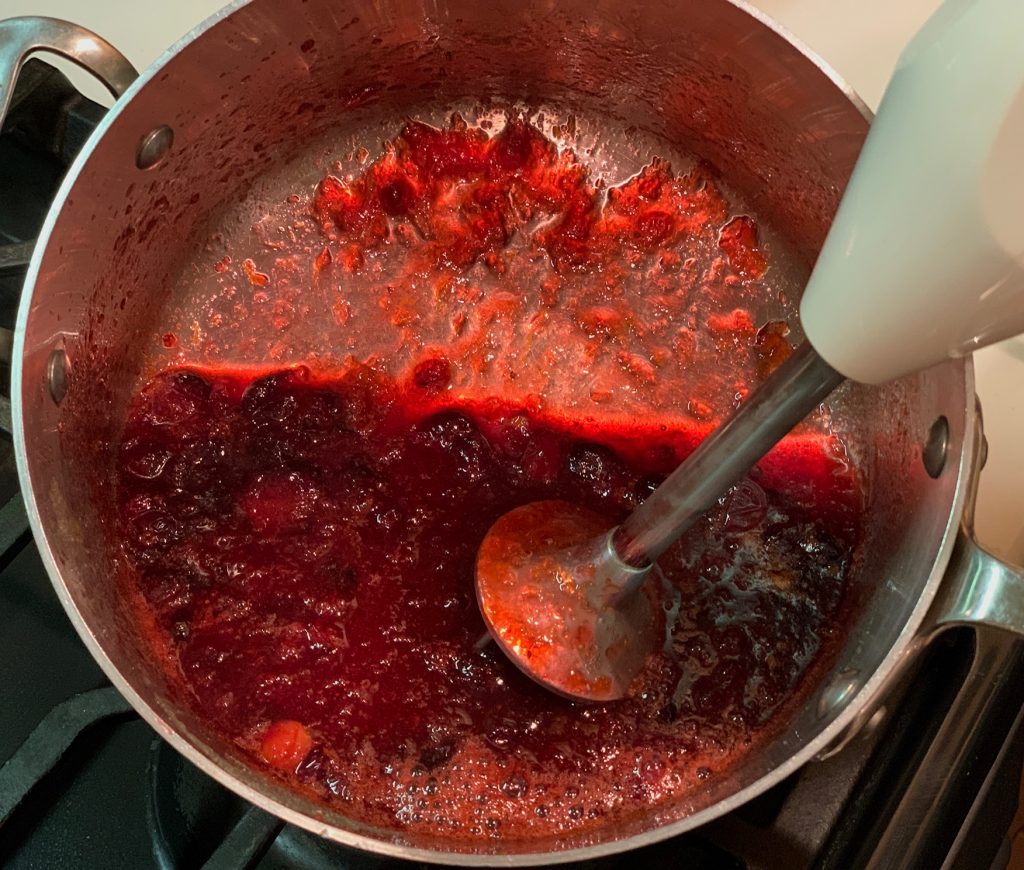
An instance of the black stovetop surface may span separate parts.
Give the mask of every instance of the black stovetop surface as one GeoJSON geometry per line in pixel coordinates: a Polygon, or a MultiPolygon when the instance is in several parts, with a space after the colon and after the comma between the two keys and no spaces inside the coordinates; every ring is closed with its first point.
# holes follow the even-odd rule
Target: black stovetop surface
{"type": "MultiPolygon", "coordinates": [[[[401,863],[338,847],[277,820],[224,790],[178,755],[136,715],[110,685],[76,635],[51,586],[30,535],[20,499],[10,438],[0,436],[0,762],[0,867],[19,868],[329,867],[402,867],[401,863]]],[[[938,726],[973,653],[973,635],[965,631],[936,643],[906,695],[872,736],[858,739],[828,761],[813,763],[763,796],[706,827],[644,850],[585,863],[587,867],[787,868],[848,868],[858,863],[938,726]]],[[[33,239],[64,170],[103,110],[78,95],[54,68],[31,60],[17,88],[12,114],[0,135],[0,246],[33,239]]],[[[967,823],[950,826],[947,843],[935,843],[937,854],[946,854],[960,833],[949,865],[970,870],[1005,866],[1008,827],[1017,805],[1024,741],[1012,731],[1019,710],[1009,710],[991,726],[990,773],[982,789],[975,774],[966,776],[954,817],[967,823]]],[[[0,258],[0,325],[11,325],[24,270],[0,258]]]]}

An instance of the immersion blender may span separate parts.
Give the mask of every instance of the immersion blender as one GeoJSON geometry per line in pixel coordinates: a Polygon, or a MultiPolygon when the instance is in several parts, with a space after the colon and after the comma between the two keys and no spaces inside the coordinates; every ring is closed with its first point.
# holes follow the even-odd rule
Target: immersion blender
{"type": "Polygon", "coordinates": [[[572,697],[603,701],[623,696],[657,641],[657,621],[645,595],[635,595],[656,559],[846,378],[876,385],[1024,332],[1024,24],[1024,0],[947,0],[902,53],[801,301],[800,316],[807,340],[617,528],[595,537],[593,514],[563,502],[537,502],[508,513],[491,527],[477,560],[477,598],[492,636],[520,668],[549,688],[572,697]],[[540,605],[524,616],[520,596],[525,583],[540,605]]]}

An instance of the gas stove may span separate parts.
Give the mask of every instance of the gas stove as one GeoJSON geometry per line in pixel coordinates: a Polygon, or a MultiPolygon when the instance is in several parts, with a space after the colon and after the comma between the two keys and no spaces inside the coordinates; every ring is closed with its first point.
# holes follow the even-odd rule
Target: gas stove
{"type": "MultiPolygon", "coordinates": [[[[19,490],[10,438],[0,440],[0,684],[5,688],[0,723],[0,867],[244,868],[397,867],[405,863],[339,847],[280,821],[230,793],[189,764],[139,719],[106,679],[78,639],[56,598],[31,538],[19,490]]],[[[945,636],[931,648],[913,679],[866,732],[826,760],[813,763],[755,801],[697,831],[624,855],[586,862],[586,867],[681,866],[696,868],[846,868],[871,866],[887,827],[911,778],[924,771],[957,784],[940,805],[913,808],[908,818],[933,833],[909,866],[928,868],[944,866],[983,870],[1005,866],[1010,850],[1008,835],[1018,800],[1024,744],[1019,735],[1024,658],[1020,644],[1002,636],[976,636],[967,630],[945,636]],[[959,686],[987,649],[1002,660],[1001,689],[990,697],[988,714],[965,755],[939,770],[926,770],[943,718],[959,686]]],[[[25,258],[61,176],[103,109],[80,95],[57,70],[39,61],[30,61],[21,77],[10,116],[0,138],[0,325],[12,326],[25,258]]]]}

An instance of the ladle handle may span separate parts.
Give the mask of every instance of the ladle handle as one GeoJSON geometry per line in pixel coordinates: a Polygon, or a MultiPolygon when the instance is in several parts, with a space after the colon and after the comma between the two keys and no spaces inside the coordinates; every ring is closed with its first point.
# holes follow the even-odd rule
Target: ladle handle
{"type": "Polygon", "coordinates": [[[740,407],[727,422],[712,433],[616,531],[614,541],[617,554],[627,564],[640,567],[653,561],[736,483],[784,436],[810,413],[843,381],[844,377],[827,364],[808,343],[804,342],[791,355],[740,407]]]}

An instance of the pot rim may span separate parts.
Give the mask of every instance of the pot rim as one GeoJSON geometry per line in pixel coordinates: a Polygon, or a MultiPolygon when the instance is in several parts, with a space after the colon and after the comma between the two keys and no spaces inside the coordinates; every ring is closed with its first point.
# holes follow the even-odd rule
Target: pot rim
{"type": "MultiPolygon", "coordinates": [[[[179,753],[224,787],[286,822],[343,845],[400,859],[467,866],[524,866],[565,863],[620,853],[668,839],[707,823],[731,811],[783,780],[836,742],[878,694],[909,655],[950,560],[973,471],[971,463],[976,438],[973,360],[969,357],[943,364],[962,367],[964,383],[964,436],[957,467],[957,483],[950,513],[933,565],[917,603],[882,662],[829,725],[804,748],[754,782],[722,800],[684,818],[624,838],[557,852],[449,852],[384,840],[340,828],[289,807],[243,781],[175,730],[156,710],[139,695],[107,655],[100,640],[81,615],[68,592],[40,516],[28,460],[23,413],[23,360],[26,330],[41,264],[58,218],[83,169],[107,131],[116,123],[123,109],[180,51],[253,0],[233,0],[172,44],[135,81],[103,117],[71,165],[46,216],[24,282],[15,329],[11,383],[13,438],[19,479],[33,537],[50,580],[71,623],[104,674],[144,720],[179,753]]],[[[870,123],[874,114],[852,88],[822,58],[788,30],[745,0],[724,0],[787,41],[823,73],[870,123]]]]}

